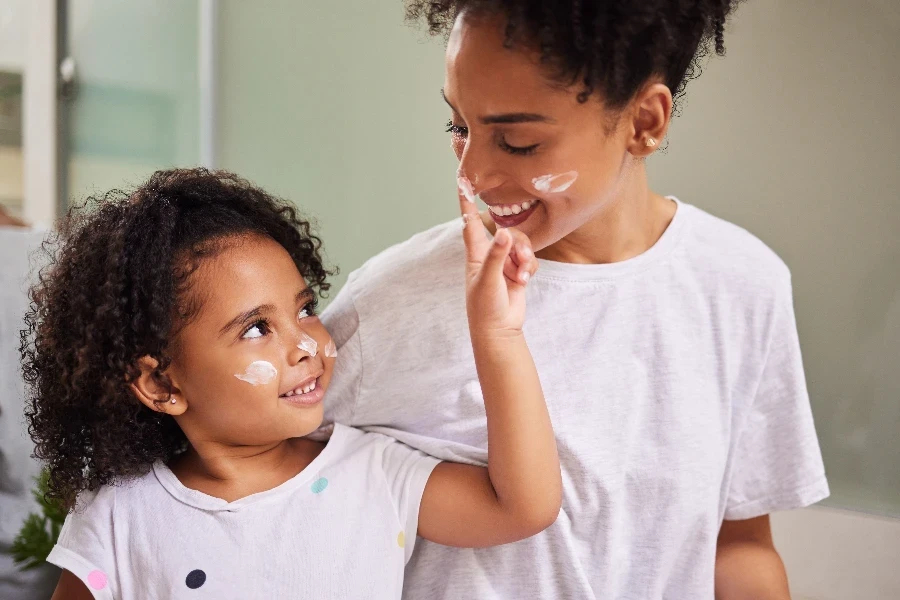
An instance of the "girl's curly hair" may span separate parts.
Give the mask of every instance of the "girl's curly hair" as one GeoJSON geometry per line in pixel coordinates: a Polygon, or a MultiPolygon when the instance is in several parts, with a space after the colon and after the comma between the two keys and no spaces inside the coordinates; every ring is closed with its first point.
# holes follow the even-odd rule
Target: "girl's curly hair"
{"type": "Polygon", "coordinates": [[[552,67],[551,75],[564,84],[583,83],[578,99],[582,104],[597,90],[610,108],[622,108],[652,76],[660,76],[677,100],[683,97],[685,83],[699,75],[701,61],[708,54],[711,41],[717,54],[724,55],[724,26],[738,0],[407,0],[407,18],[411,21],[424,20],[432,34],[448,34],[458,14],[463,10],[503,16],[506,20],[505,35],[507,48],[520,41],[538,48],[544,63],[552,67]]]}
{"type": "Polygon", "coordinates": [[[229,172],[200,169],[177,169],[155,172],[147,182],[131,192],[112,191],[72,209],[43,249],[48,262],[31,291],[31,303],[21,335],[20,349],[28,395],[26,418],[37,456],[49,467],[49,496],[72,508],[79,492],[144,474],[155,460],[169,460],[187,446],[185,436],[172,418],[150,410],[133,396],[128,385],[139,375],[137,360],[146,355],[158,360],[158,378],[170,363],[176,330],[198,310],[201,299],[188,297],[189,277],[203,259],[220,250],[222,239],[245,235],[265,235],[284,247],[311,288],[320,294],[328,290],[327,271],[320,255],[321,242],[295,208],[229,172]]]}

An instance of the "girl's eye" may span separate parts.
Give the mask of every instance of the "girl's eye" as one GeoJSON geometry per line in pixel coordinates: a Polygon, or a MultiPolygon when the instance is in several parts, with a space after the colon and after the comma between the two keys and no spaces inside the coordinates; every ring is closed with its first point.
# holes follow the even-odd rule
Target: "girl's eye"
{"type": "Polygon", "coordinates": [[[303,307],[298,313],[298,320],[301,320],[316,316],[317,300],[316,301],[312,301],[303,307]]]}
{"type": "Polygon", "coordinates": [[[269,325],[264,321],[260,320],[251,325],[242,335],[242,339],[251,339],[263,337],[269,333],[269,325]]]}

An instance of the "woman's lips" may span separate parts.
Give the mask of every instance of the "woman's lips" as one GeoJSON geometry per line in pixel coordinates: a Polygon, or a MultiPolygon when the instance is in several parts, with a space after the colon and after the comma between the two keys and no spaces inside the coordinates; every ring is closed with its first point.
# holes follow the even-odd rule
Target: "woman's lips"
{"type": "Polygon", "coordinates": [[[534,212],[541,201],[536,199],[517,204],[493,205],[489,205],[489,213],[494,222],[501,227],[515,227],[526,221],[534,212]]]}

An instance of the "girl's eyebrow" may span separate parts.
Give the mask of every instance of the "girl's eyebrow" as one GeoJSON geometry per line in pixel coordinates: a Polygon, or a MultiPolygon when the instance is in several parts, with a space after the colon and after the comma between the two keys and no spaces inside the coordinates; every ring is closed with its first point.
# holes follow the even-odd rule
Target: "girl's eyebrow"
{"type": "Polygon", "coordinates": [[[220,331],[220,336],[225,334],[231,330],[252,319],[260,317],[267,313],[275,311],[275,307],[269,304],[265,304],[241,313],[228,322],[220,331]]]}
{"type": "MultiPolygon", "coordinates": [[[[231,330],[252,319],[259,318],[276,310],[274,306],[270,304],[264,304],[239,314],[226,324],[220,331],[219,336],[223,335],[227,333],[231,330]]],[[[302,302],[306,303],[314,299],[316,295],[308,287],[297,293],[294,300],[298,303],[302,302]]]]}

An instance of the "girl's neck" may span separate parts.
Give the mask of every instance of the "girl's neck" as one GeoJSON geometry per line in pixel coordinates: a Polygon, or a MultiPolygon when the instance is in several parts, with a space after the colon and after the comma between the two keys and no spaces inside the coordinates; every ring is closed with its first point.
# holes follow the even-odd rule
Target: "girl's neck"
{"type": "Polygon", "coordinates": [[[216,442],[202,441],[192,442],[188,451],[171,462],[169,467],[184,486],[221,499],[231,502],[250,495],[266,491],[278,486],[294,477],[309,465],[322,451],[325,445],[302,437],[262,446],[232,446],[216,442]]]}
{"type": "Polygon", "coordinates": [[[600,264],[620,262],[644,253],[657,242],[673,219],[676,209],[674,202],[651,191],[648,185],[644,166],[642,162],[629,174],[612,204],[604,209],[592,220],[559,241],[536,253],[539,258],[560,262],[582,264],[600,264]]]}

